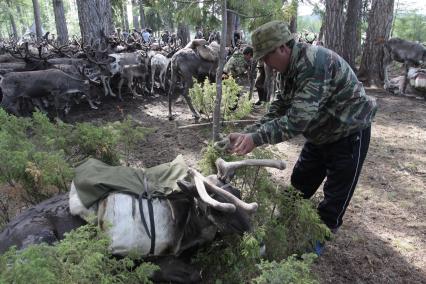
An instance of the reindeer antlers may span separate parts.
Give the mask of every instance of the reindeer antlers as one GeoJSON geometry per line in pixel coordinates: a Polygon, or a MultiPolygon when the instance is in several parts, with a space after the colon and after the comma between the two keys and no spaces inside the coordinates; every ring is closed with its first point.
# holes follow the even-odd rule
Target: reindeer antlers
{"type": "Polygon", "coordinates": [[[282,170],[286,168],[285,162],[281,160],[263,159],[250,159],[239,161],[231,162],[227,162],[220,158],[218,158],[215,163],[217,168],[217,175],[218,179],[225,183],[229,183],[235,174],[235,170],[243,166],[256,166],[271,167],[276,168],[282,170]]]}
{"type": "Polygon", "coordinates": [[[207,192],[204,185],[205,177],[200,174],[200,173],[193,169],[189,169],[190,174],[193,175],[193,176],[197,191],[200,197],[205,203],[210,205],[211,206],[215,209],[219,211],[230,213],[232,213],[236,211],[236,207],[234,204],[228,203],[222,203],[210,197],[207,192]]]}
{"type": "MultiPolygon", "coordinates": [[[[234,195],[217,186],[210,180],[194,169],[189,167],[188,173],[193,177],[199,195],[202,200],[217,210],[224,212],[233,213],[238,208],[248,214],[255,212],[258,208],[258,204],[254,202],[252,203],[247,203],[234,196],[234,195]],[[222,203],[210,197],[207,192],[205,185],[207,186],[209,190],[223,197],[232,203],[222,203]]],[[[231,162],[227,162],[220,158],[216,160],[216,165],[218,172],[217,177],[221,182],[228,183],[234,175],[236,170],[237,169],[243,166],[263,166],[276,168],[282,170],[286,168],[285,162],[281,160],[263,159],[253,159],[231,162]]]]}
{"type": "Polygon", "coordinates": [[[208,205],[216,206],[216,209],[227,212],[234,212],[237,207],[241,210],[249,214],[255,212],[258,207],[258,203],[251,203],[249,204],[239,199],[230,193],[212,183],[212,182],[197,171],[195,169],[189,168],[188,173],[193,176],[196,183],[201,181],[202,186],[196,186],[201,198],[202,194],[205,198],[204,191],[206,195],[204,184],[206,184],[211,191],[229,200],[233,204],[227,203],[221,203],[214,200],[215,202],[213,205],[207,201],[203,199],[208,205]],[[231,209],[233,206],[235,209],[231,209]],[[219,204],[215,204],[216,202],[219,204]]]}

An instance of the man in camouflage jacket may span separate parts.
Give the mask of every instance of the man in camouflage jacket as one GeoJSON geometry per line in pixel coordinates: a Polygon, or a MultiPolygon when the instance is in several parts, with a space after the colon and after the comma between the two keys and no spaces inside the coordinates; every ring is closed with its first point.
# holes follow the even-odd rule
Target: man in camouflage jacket
{"type": "Polygon", "coordinates": [[[341,225],[343,216],[353,194],[369,146],[371,126],[377,107],[374,99],[366,95],[363,87],[350,67],[339,55],[328,49],[303,43],[296,43],[285,22],[274,21],[263,25],[253,32],[252,39],[255,60],[263,59],[266,64],[282,73],[284,88],[272,104],[267,114],[255,125],[249,127],[245,133],[231,133],[229,137],[231,144],[231,152],[241,155],[251,152],[255,147],[265,144],[274,144],[288,140],[299,134],[303,135],[307,140],[293,170],[291,181],[293,186],[302,192],[305,198],[311,198],[326,177],[324,189],[324,199],[318,206],[319,215],[327,226],[335,233],[341,225]]]}
{"type": "Polygon", "coordinates": [[[253,50],[251,47],[247,46],[242,52],[238,50],[235,51],[231,57],[226,63],[223,70],[223,73],[227,75],[231,75],[236,79],[241,79],[249,70],[251,66],[253,54],[253,50]]]}

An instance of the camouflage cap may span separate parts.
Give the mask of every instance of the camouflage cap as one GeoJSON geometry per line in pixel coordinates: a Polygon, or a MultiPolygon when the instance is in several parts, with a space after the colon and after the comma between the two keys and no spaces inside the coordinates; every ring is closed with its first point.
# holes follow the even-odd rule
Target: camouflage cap
{"type": "Polygon", "coordinates": [[[294,38],[294,37],[290,32],[286,23],[281,21],[271,21],[259,27],[253,32],[252,37],[252,45],[254,50],[253,59],[257,60],[263,57],[273,50],[281,45],[286,43],[294,38]]]}

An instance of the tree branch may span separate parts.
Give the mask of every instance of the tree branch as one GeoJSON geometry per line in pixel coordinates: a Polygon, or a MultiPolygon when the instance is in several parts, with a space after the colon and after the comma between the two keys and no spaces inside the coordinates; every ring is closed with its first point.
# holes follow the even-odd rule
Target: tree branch
{"type": "Polygon", "coordinates": [[[256,18],[269,17],[273,16],[273,13],[260,15],[245,15],[241,13],[231,9],[228,9],[226,10],[232,13],[240,16],[244,18],[256,18]]]}
{"type": "MultiPolygon", "coordinates": [[[[222,121],[219,123],[224,124],[242,124],[249,123],[247,124],[253,123],[259,121],[257,120],[237,120],[233,121],[222,121]]],[[[193,124],[180,126],[177,128],[180,129],[193,128],[205,126],[209,126],[213,124],[213,122],[208,122],[206,123],[193,124]]]]}
{"type": "Polygon", "coordinates": [[[194,1],[188,0],[176,0],[174,1],[178,3],[189,4],[199,4],[201,3],[203,4],[207,3],[211,3],[215,1],[213,0],[198,0],[194,1]]]}

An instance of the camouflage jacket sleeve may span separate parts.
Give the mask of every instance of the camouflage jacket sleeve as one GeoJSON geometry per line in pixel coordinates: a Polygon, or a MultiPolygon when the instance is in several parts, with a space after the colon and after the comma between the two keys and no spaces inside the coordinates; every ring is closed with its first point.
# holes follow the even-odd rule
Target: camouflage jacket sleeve
{"type": "MultiPolygon", "coordinates": [[[[249,133],[258,131],[260,127],[264,124],[268,122],[281,117],[285,115],[287,110],[290,106],[290,105],[287,101],[280,98],[279,98],[274,101],[271,104],[269,108],[267,113],[256,123],[254,125],[250,125],[245,128],[243,132],[245,133],[249,133]]],[[[258,146],[261,144],[257,145],[258,146]]]]}
{"type": "Polygon", "coordinates": [[[241,53],[237,52],[239,53],[235,53],[232,56],[225,65],[224,68],[224,73],[229,74],[235,77],[243,75],[247,70],[249,65],[245,62],[244,57],[241,53]]]}
{"type": "Polygon", "coordinates": [[[281,94],[271,105],[267,114],[260,120],[261,126],[252,135],[254,142],[257,146],[264,144],[275,144],[289,139],[299,134],[302,134],[309,121],[313,118],[318,110],[319,100],[316,94],[321,87],[321,82],[313,78],[308,70],[307,70],[294,81],[299,81],[296,86],[296,90],[293,95],[289,93],[281,94]]]}

